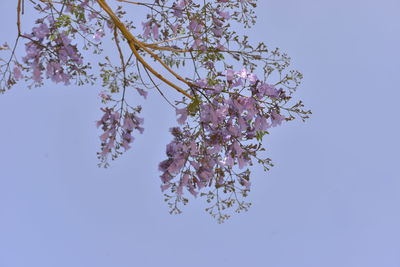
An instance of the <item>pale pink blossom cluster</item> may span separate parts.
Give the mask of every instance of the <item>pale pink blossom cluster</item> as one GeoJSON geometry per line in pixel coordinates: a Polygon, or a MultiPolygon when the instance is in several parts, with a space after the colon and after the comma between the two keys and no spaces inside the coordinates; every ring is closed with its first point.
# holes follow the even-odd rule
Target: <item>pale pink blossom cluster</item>
{"type": "MultiPolygon", "coordinates": [[[[52,35],[50,29],[54,28],[54,21],[49,18],[48,24],[44,21],[38,26],[33,28],[31,34],[25,34],[30,41],[25,44],[26,55],[23,58],[23,62],[28,66],[31,71],[31,77],[34,82],[40,84],[43,79],[43,74],[54,82],[58,83],[62,82],[66,85],[70,84],[70,81],[74,70],[78,70],[83,63],[83,59],[76,46],[71,43],[72,40],[68,37],[66,32],[60,32],[52,35]]],[[[21,69],[17,64],[14,70],[14,75],[17,80],[22,78],[21,69]]]]}
{"type": "MultiPolygon", "coordinates": [[[[184,126],[171,128],[171,132],[174,137],[173,141],[167,145],[166,153],[169,158],[160,163],[159,169],[163,172],[161,176],[163,191],[172,187],[175,192],[182,196],[183,189],[187,189],[195,197],[202,188],[223,187],[231,186],[235,166],[239,170],[253,164],[253,160],[257,158],[257,153],[260,149],[257,138],[258,134],[264,133],[269,128],[279,125],[286,119],[280,112],[279,108],[271,106],[263,106],[262,102],[273,99],[280,99],[284,97],[283,90],[277,90],[274,86],[261,82],[252,74],[243,69],[237,72],[229,69],[225,72],[227,83],[214,85],[210,89],[212,99],[210,103],[204,102],[198,104],[198,111],[194,114],[189,110],[190,106],[176,110],[178,123],[184,126]],[[252,87],[252,96],[246,96],[237,94],[225,94],[222,88],[242,86],[247,80],[252,87]]],[[[236,176],[236,182],[247,190],[250,189],[251,182],[241,176],[236,176]]],[[[199,80],[196,85],[207,88],[207,80],[199,80]]]]}
{"type": "Polygon", "coordinates": [[[110,153],[114,159],[117,155],[123,153],[118,150],[122,147],[126,151],[131,147],[130,144],[134,141],[133,132],[135,130],[142,134],[144,130],[142,126],[144,121],[143,118],[138,117],[137,115],[139,108],[130,112],[127,110],[125,110],[122,116],[119,111],[116,111],[112,108],[100,108],[104,113],[101,120],[97,121],[96,126],[99,127],[101,126],[103,133],[100,137],[101,143],[101,152],[98,153],[102,163],[106,166],[108,166],[108,158],[110,153]]]}

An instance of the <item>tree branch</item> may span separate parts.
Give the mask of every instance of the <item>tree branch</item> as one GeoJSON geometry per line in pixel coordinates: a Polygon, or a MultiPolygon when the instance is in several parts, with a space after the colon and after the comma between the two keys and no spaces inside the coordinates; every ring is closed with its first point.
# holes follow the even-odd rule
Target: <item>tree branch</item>
{"type": "Polygon", "coordinates": [[[131,34],[131,33],[115,14],[104,0],[96,0],[100,6],[111,18],[116,26],[121,32],[127,40],[130,47],[135,56],[143,66],[159,79],[175,89],[189,98],[192,99],[194,98],[185,91],[164,77],[150,66],[139,54],[136,47],[140,47],[158,61],[170,72],[178,79],[188,84],[189,83],[177,74],[172,71],[160,58],[147,48],[131,34]]]}

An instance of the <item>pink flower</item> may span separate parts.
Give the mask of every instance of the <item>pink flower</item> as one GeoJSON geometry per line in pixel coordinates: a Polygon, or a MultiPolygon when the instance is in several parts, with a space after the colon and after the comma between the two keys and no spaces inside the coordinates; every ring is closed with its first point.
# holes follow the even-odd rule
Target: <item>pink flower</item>
{"type": "Polygon", "coordinates": [[[203,88],[207,87],[208,83],[207,79],[200,79],[196,81],[195,84],[202,88],[203,88]]]}
{"type": "Polygon", "coordinates": [[[108,139],[110,131],[109,130],[105,131],[100,137],[100,139],[102,142],[106,142],[107,138],[108,139]]]}
{"type": "Polygon", "coordinates": [[[97,41],[100,41],[103,36],[105,35],[103,30],[102,29],[98,29],[97,31],[96,29],[95,35],[94,33],[93,39],[97,41]]]}
{"type": "Polygon", "coordinates": [[[218,44],[217,49],[217,50],[222,51],[226,51],[225,45],[224,47],[222,44],[218,44]]]}
{"type": "Polygon", "coordinates": [[[221,161],[222,166],[234,167],[233,166],[234,162],[232,157],[229,154],[228,156],[224,158],[225,159],[221,161]]]}
{"type": "Polygon", "coordinates": [[[181,116],[177,119],[177,120],[180,125],[184,124],[187,118],[187,109],[185,108],[181,108],[183,109],[176,109],[176,114],[181,116]]]}
{"type": "Polygon", "coordinates": [[[255,125],[254,127],[256,131],[265,131],[269,126],[267,120],[264,116],[258,116],[255,120],[255,125]]]}
{"type": "Polygon", "coordinates": [[[189,30],[190,31],[196,35],[198,35],[203,29],[203,25],[197,22],[197,20],[191,20],[188,27],[187,27],[189,30]]]}
{"type": "Polygon", "coordinates": [[[237,74],[238,74],[240,78],[246,79],[249,73],[248,72],[244,67],[243,69],[238,72],[237,74]]]}
{"type": "Polygon", "coordinates": [[[195,39],[191,47],[193,49],[201,48],[201,47],[203,43],[201,39],[195,39]]]}
{"type": "Polygon", "coordinates": [[[228,81],[232,81],[235,77],[235,72],[231,69],[227,69],[226,72],[226,78],[228,81]]]}
{"type": "Polygon", "coordinates": [[[82,32],[87,33],[88,33],[88,27],[87,26],[83,24],[79,24],[79,28],[82,32]]]}
{"type": "Polygon", "coordinates": [[[13,69],[13,72],[15,80],[19,80],[23,78],[23,77],[20,67],[16,65],[13,69]]]}
{"type": "Polygon", "coordinates": [[[164,184],[160,186],[162,191],[163,192],[171,187],[171,184],[164,184]]]}
{"type": "Polygon", "coordinates": [[[277,126],[281,124],[284,119],[285,121],[285,117],[278,113],[274,110],[271,113],[271,119],[272,125],[270,126],[274,127],[277,126]]]}
{"type": "Polygon", "coordinates": [[[98,17],[98,13],[92,12],[90,12],[88,17],[89,21],[90,21],[98,17]]]}
{"type": "Polygon", "coordinates": [[[32,66],[34,67],[32,79],[36,82],[38,83],[42,81],[41,72],[40,66],[36,65],[32,66]]]}
{"type": "Polygon", "coordinates": [[[177,24],[171,26],[171,28],[174,34],[177,34],[178,32],[178,30],[180,26],[181,25],[177,23],[177,24]]]}
{"type": "Polygon", "coordinates": [[[265,87],[265,94],[270,97],[277,98],[279,94],[278,90],[274,87],[271,85],[266,84],[265,87]]]}
{"type": "Polygon", "coordinates": [[[195,197],[197,197],[198,193],[198,192],[194,190],[194,186],[190,183],[189,184],[189,192],[195,197]]]}
{"type": "Polygon", "coordinates": [[[33,31],[33,35],[39,39],[44,39],[50,32],[50,31],[46,23],[42,23],[39,27],[35,27],[31,30],[33,31]]]}
{"type": "Polygon", "coordinates": [[[188,183],[189,179],[189,175],[188,174],[184,174],[182,178],[181,183],[182,186],[186,186],[188,183]]]}
{"type": "Polygon", "coordinates": [[[174,13],[173,11],[174,16],[181,18],[182,16],[182,12],[185,7],[186,7],[187,1],[188,0],[181,0],[177,3],[174,3],[173,5],[174,13]]]}
{"type": "Polygon", "coordinates": [[[148,92],[140,88],[136,87],[137,92],[146,99],[148,94],[148,92]]]}
{"type": "Polygon", "coordinates": [[[240,169],[244,168],[247,164],[248,163],[247,160],[246,160],[241,156],[239,156],[238,159],[238,164],[240,169]]]}
{"type": "Polygon", "coordinates": [[[245,120],[240,116],[239,118],[238,116],[238,122],[240,129],[240,131],[243,131],[247,129],[247,124],[245,120]]]}
{"type": "Polygon", "coordinates": [[[227,11],[217,11],[217,14],[223,18],[225,19],[229,19],[231,17],[229,12],[227,11]]]}
{"type": "Polygon", "coordinates": [[[241,146],[236,140],[233,144],[233,150],[236,154],[236,155],[240,156],[243,152],[244,151],[241,146]]]}
{"type": "Polygon", "coordinates": [[[153,39],[155,39],[155,40],[159,39],[159,29],[157,23],[153,23],[152,29],[153,39]]]}
{"type": "Polygon", "coordinates": [[[248,75],[248,79],[250,83],[251,84],[255,84],[257,82],[258,78],[255,74],[250,74],[248,75]]]}
{"type": "Polygon", "coordinates": [[[99,95],[102,99],[103,101],[107,101],[111,100],[111,96],[104,91],[101,91],[99,94],[99,95]]]}
{"type": "Polygon", "coordinates": [[[252,183],[247,180],[243,178],[241,178],[240,181],[241,184],[247,188],[245,189],[250,189],[251,184],[252,183]]]}
{"type": "Polygon", "coordinates": [[[223,29],[221,28],[213,28],[212,30],[213,34],[217,37],[221,37],[223,32],[223,29]]]}

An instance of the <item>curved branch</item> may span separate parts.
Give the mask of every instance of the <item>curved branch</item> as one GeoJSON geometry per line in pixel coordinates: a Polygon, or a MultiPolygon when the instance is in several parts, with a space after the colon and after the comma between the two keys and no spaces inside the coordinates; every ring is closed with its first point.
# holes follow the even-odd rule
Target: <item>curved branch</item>
{"type": "MultiPolygon", "coordinates": [[[[164,77],[150,66],[140,55],[137,50],[137,47],[141,48],[151,55],[164,66],[168,70],[173,72],[165,63],[161,61],[161,59],[151,51],[142,44],[142,42],[138,41],[131,33],[115,14],[104,0],[96,0],[100,6],[111,18],[116,26],[121,32],[127,40],[130,47],[135,56],[142,64],[148,70],[159,79],[175,89],[189,98],[192,99],[194,98],[185,91],[164,77]]],[[[177,79],[181,80],[188,84],[184,79],[175,73],[173,73],[177,79]]]]}

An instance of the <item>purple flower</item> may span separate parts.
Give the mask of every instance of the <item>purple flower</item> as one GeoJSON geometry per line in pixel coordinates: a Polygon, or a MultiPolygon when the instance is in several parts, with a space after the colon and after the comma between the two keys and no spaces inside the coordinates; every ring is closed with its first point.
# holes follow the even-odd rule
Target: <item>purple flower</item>
{"type": "Polygon", "coordinates": [[[197,85],[201,88],[203,88],[207,87],[208,83],[207,79],[200,79],[196,81],[195,84],[197,85]]]}
{"type": "Polygon", "coordinates": [[[159,39],[159,29],[157,24],[155,23],[153,23],[152,28],[153,39],[155,39],[155,40],[159,39]]]}
{"type": "Polygon", "coordinates": [[[198,35],[203,29],[203,25],[197,22],[197,20],[191,20],[188,27],[187,27],[193,34],[198,35]]]}
{"type": "Polygon", "coordinates": [[[184,124],[187,118],[187,109],[185,108],[181,108],[183,109],[176,109],[176,115],[180,115],[180,116],[177,120],[180,125],[184,124]]]}
{"type": "Polygon", "coordinates": [[[171,28],[174,34],[177,34],[178,32],[178,30],[180,26],[180,24],[176,23],[178,24],[172,25],[171,24],[171,28]]]}
{"type": "Polygon", "coordinates": [[[50,31],[46,23],[42,23],[39,27],[35,27],[31,30],[33,31],[33,35],[39,39],[44,39],[50,32],[50,31]]]}
{"type": "Polygon", "coordinates": [[[33,74],[32,78],[35,82],[40,83],[42,80],[41,73],[41,69],[39,65],[34,65],[33,68],[34,68],[33,70],[33,74]]]}
{"type": "Polygon", "coordinates": [[[249,74],[249,72],[244,68],[240,70],[237,74],[238,74],[240,78],[246,79],[249,74]]]}
{"type": "Polygon", "coordinates": [[[223,32],[223,29],[221,28],[213,28],[212,30],[213,34],[217,37],[221,37],[223,32]]]}
{"type": "Polygon", "coordinates": [[[140,88],[136,87],[137,92],[146,99],[148,94],[148,92],[140,88]]]}
{"type": "Polygon", "coordinates": [[[265,131],[269,126],[267,120],[264,116],[258,116],[255,120],[254,127],[256,131],[265,131]]]}
{"type": "Polygon", "coordinates": [[[110,95],[105,92],[107,91],[101,91],[99,94],[99,95],[103,101],[107,101],[111,100],[111,96],[110,95]]]}
{"type": "Polygon", "coordinates": [[[247,188],[245,189],[250,189],[251,184],[252,183],[247,180],[243,178],[241,178],[240,181],[241,184],[247,188]]]}
{"type": "Polygon", "coordinates": [[[173,11],[174,16],[181,18],[183,13],[184,12],[182,12],[185,7],[186,7],[187,1],[188,0],[182,0],[177,3],[174,3],[173,5],[174,13],[173,11]]]}
{"type": "Polygon", "coordinates": [[[162,191],[163,192],[171,187],[171,184],[164,184],[160,186],[162,191]]]}
{"type": "Polygon", "coordinates": [[[16,65],[13,69],[14,78],[15,80],[19,80],[23,78],[23,77],[20,67],[16,65]]]}
{"type": "Polygon", "coordinates": [[[88,17],[89,21],[90,21],[98,17],[98,13],[94,12],[90,12],[88,17]]]}
{"type": "Polygon", "coordinates": [[[93,39],[97,41],[100,41],[103,36],[105,35],[103,30],[102,29],[98,29],[97,31],[96,29],[95,35],[94,33],[93,39]]]}
{"type": "Polygon", "coordinates": [[[217,49],[217,50],[222,51],[226,51],[225,45],[224,47],[222,44],[218,44],[217,49]]]}
{"type": "Polygon", "coordinates": [[[82,32],[87,33],[88,33],[88,29],[89,29],[86,25],[82,24],[79,24],[79,28],[82,32]]]}
{"type": "Polygon", "coordinates": [[[284,119],[285,121],[285,117],[278,113],[274,110],[271,113],[271,122],[272,122],[271,126],[273,127],[277,126],[281,124],[284,119]]]}
{"type": "Polygon", "coordinates": [[[229,19],[231,17],[229,12],[227,11],[217,11],[217,14],[223,18],[225,19],[229,19]]]}
{"type": "Polygon", "coordinates": [[[255,74],[250,74],[248,75],[248,79],[250,83],[251,84],[255,84],[257,82],[258,78],[255,74]]]}
{"type": "Polygon", "coordinates": [[[239,156],[238,159],[238,164],[240,169],[244,168],[247,164],[249,162],[241,156],[239,156]]]}
{"type": "Polygon", "coordinates": [[[265,94],[270,97],[277,98],[279,95],[279,93],[277,89],[271,85],[267,84],[266,83],[265,94]]]}
{"type": "Polygon", "coordinates": [[[232,81],[235,77],[235,72],[231,69],[227,69],[226,72],[226,78],[228,81],[232,81]]]}

